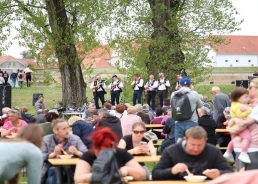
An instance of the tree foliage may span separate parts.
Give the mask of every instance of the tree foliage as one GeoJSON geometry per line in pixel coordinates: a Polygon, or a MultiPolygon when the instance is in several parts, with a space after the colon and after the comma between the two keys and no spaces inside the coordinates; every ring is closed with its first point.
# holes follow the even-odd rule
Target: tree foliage
{"type": "Polygon", "coordinates": [[[229,0],[140,0],[132,0],[128,5],[118,8],[116,14],[120,15],[118,19],[114,24],[115,29],[110,29],[110,35],[112,42],[118,49],[124,51],[121,54],[122,59],[132,67],[133,72],[136,68],[140,71],[146,71],[145,77],[148,74],[157,74],[162,71],[172,83],[176,80],[175,76],[181,68],[185,68],[193,79],[197,81],[201,81],[209,73],[209,69],[211,62],[208,57],[209,49],[206,45],[213,44],[222,43],[223,40],[213,37],[214,34],[225,34],[237,30],[239,25],[242,21],[236,21],[238,13],[229,0]],[[127,46],[131,44],[136,42],[146,52],[130,52],[136,48],[127,46]],[[132,60],[137,62],[132,62],[132,60]]]}

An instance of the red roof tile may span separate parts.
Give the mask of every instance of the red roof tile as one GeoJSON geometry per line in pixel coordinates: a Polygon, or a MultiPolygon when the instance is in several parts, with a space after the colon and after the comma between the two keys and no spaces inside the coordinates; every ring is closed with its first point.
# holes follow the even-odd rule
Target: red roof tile
{"type": "Polygon", "coordinates": [[[83,59],[82,64],[85,66],[92,66],[92,68],[110,68],[114,67],[108,62],[111,59],[113,50],[108,46],[101,46],[99,47],[94,49],[85,55],[85,58],[83,59]]]}
{"type": "Polygon", "coordinates": [[[26,65],[30,64],[34,65],[38,64],[36,62],[36,60],[28,58],[25,58],[19,59],[9,55],[3,55],[1,56],[0,57],[0,63],[2,63],[8,61],[17,61],[22,63],[26,65]]]}
{"type": "Polygon", "coordinates": [[[217,45],[213,47],[216,50],[217,54],[230,54],[253,55],[257,55],[258,53],[258,36],[245,36],[227,35],[218,35],[218,37],[225,39],[225,43],[223,44],[217,45]]]}

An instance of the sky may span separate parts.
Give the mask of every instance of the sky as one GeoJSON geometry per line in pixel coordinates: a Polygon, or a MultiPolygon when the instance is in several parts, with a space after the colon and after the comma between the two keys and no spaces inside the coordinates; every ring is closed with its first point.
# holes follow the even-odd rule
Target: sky
{"type": "MultiPolygon", "coordinates": [[[[258,11],[258,0],[231,0],[234,6],[240,14],[239,17],[240,19],[244,19],[244,22],[240,25],[241,30],[233,33],[231,34],[235,35],[253,35],[258,36],[258,27],[257,23],[258,11]]],[[[12,46],[10,46],[8,50],[4,52],[4,54],[9,55],[11,55],[18,58],[22,58],[21,57],[20,53],[25,50],[27,49],[19,46],[18,41],[13,40],[13,42],[12,46]]]]}

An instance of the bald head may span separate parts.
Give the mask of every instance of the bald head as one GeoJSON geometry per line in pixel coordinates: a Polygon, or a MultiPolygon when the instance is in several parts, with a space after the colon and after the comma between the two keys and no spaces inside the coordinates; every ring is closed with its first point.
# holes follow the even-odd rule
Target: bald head
{"type": "Polygon", "coordinates": [[[213,86],[215,87],[212,87],[211,91],[213,95],[216,95],[220,93],[220,88],[217,86],[213,86]]]}

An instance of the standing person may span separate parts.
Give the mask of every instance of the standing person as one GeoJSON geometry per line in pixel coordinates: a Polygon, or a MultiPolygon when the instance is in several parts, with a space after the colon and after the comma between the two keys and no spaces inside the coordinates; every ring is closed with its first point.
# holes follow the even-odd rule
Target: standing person
{"type": "Polygon", "coordinates": [[[213,86],[215,87],[212,87],[211,91],[214,97],[214,107],[213,118],[217,124],[218,122],[218,117],[224,114],[223,113],[223,112],[226,107],[230,107],[231,103],[230,102],[229,96],[223,93],[221,93],[221,91],[219,87],[217,86],[213,86]]]}
{"type": "Polygon", "coordinates": [[[136,105],[137,103],[140,104],[142,103],[142,94],[144,83],[143,79],[141,78],[140,74],[135,74],[134,76],[134,80],[132,81],[131,86],[132,86],[134,91],[133,96],[133,105],[136,105]]]}
{"type": "Polygon", "coordinates": [[[104,96],[106,93],[105,89],[106,87],[105,80],[101,80],[101,76],[100,75],[96,75],[95,79],[92,84],[91,83],[90,89],[92,89],[95,103],[96,108],[99,109],[100,109],[99,102],[99,98],[102,104],[102,107],[105,102],[105,100],[104,96]]]}
{"type": "Polygon", "coordinates": [[[159,76],[160,78],[158,82],[158,89],[157,94],[159,98],[159,103],[161,108],[163,107],[163,103],[166,98],[167,100],[168,92],[168,88],[170,87],[170,83],[169,80],[165,79],[164,75],[163,73],[159,73],[159,76]]]}
{"type": "Polygon", "coordinates": [[[225,173],[232,172],[232,169],[225,159],[223,157],[219,149],[212,145],[206,143],[207,139],[207,134],[205,130],[199,126],[194,127],[190,128],[186,131],[186,136],[184,141],[180,142],[169,147],[165,149],[160,160],[154,168],[153,171],[153,180],[178,180],[183,179],[183,177],[187,175],[187,168],[193,175],[204,175],[211,179],[216,178],[225,173]]]}
{"type": "Polygon", "coordinates": [[[32,73],[33,71],[28,67],[27,66],[24,70],[26,81],[27,87],[30,87],[31,85],[31,81],[32,73]]]}
{"type": "Polygon", "coordinates": [[[0,74],[0,85],[5,85],[5,79],[3,77],[1,73],[0,74]]]}
{"type": "Polygon", "coordinates": [[[12,87],[14,88],[16,86],[16,82],[19,70],[18,68],[17,72],[13,71],[10,76],[10,78],[12,82],[12,87]]]}
{"type": "Polygon", "coordinates": [[[111,95],[111,103],[114,107],[116,101],[116,104],[119,104],[120,96],[121,91],[122,93],[123,83],[122,84],[121,80],[118,79],[117,75],[113,75],[112,77],[112,81],[109,86],[111,93],[110,91],[111,95]]]}
{"type": "Polygon", "coordinates": [[[23,85],[24,75],[22,71],[23,70],[19,70],[18,73],[18,75],[17,79],[19,87],[22,88],[23,85]]]}
{"type": "Polygon", "coordinates": [[[147,104],[153,109],[151,110],[155,110],[155,103],[156,91],[158,87],[158,81],[155,80],[154,75],[150,75],[149,77],[149,81],[145,84],[144,89],[145,87],[145,91],[147,91],[147,104]]]}
{"type": "Polygon", "coordinates": [[[195,91],[192,90],[190,86],[191,86],[192,82],[191,81],[188,77],[183,77],[180,81],[179,83],[181,87],[179,90],[175,91],[172,97],[172,101],[171,103],[173,116],[175,119],[175,141],[177,142],[179,138],[183,138],[184,135],[186,130],[191,127],[196,126],[198,121],[198,117],[196,111],[196,109],[202,107],[202,102],[201,102],[199,94],[195,91]]]}
{"type": "Polygon", "coordinates": [[[18,184],[19,182],[19,173],[22,168],[26,167],[27,181],[28,184],[40,184],[40,177],[42,166],[43,161],[42,154],[40,149],[42,144],[42,139],[43,131],[40,126],[35,124],[31,124],[21,130],[18,134],[18,139],[16,139],[5,141],[2,140],[0,144],[0,150],[1,154],[0,161],[0,183],[4,183],[5,179],[10,181],[7,183],[18,184]]]}
{"type": "Polygon", "coordinates": [[[4,70],[3,77],[5,81],[5,85],[9,84],[8,83],[9,75],[6,70],[5,72],[4,70]]]}

